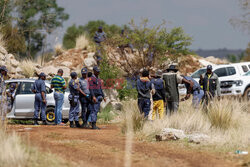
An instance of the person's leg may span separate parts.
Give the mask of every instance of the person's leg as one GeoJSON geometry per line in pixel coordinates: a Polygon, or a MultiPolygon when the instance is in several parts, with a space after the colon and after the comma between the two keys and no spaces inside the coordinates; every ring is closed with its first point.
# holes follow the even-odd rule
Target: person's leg
{"type": "Polygon", "coordinates": [[[152,120],[155,120],[156,115],[156,111],[158,107],[157,105],[159,104],[157,102],[159,101],[153,101],[153,109],[152,116],[152,120]]]}
{"type": "Polygon", "coordinates": [[[172,102],[171,101],[167,101],[166,112],[167,116],[170,116],[172,111],[172,102]]]}
{"type": "Polygon", "coordinates": [[[57,126],[58,122],[58,93],[56,92],[54,93],[55,107],[55,111],[54,109],[55,117],[55,123],[57,126]]]}
{"type": "Polygon", "coordinates": [[[179,102],[172,102],[172,107],[174,108],[172,108],[174,113],[178,112],[179,106],[179,102]]]}
{"type": "Polygon", "coordinates": [[[141,114],[143,114],[143,99],[138,99],[138,107],[141,114]]]}
{"type": "Polygon", "coordinates": [[[150,99],[144,99],[144,103],[143,107],[144,117],[147,118],[149,114],[151,105],[151,103],[150,99]]]}
{"type": "Polygon", "coordinates": [[[158,109],[159,117],[161,119],[165,118],[164,117],[164,101],[163,100],[159,100],[158,104],[159,103],[158,109]]]}
{"type": "Polygon", "coordinates": [[[42,121],[46,121],[46,103],[40,102],[41,108],[41,113],[42,121]]]}
{"type": "Polygon", "coordinates": [[[34,125],[38,125],[38,121],[37,123],[39,117],[40,103],[38,100],[38,99],[35,98],[34,107],[35,111],[34,109],[34,116],[33,117],[34,121],[34,125]]]}
{"type": "Polygon", "coordinates": [[[199,105],[199,100],[198,93],[199,95],[198,91],[194,91],[193,93],[193,97],[192,102],[193,107],[197,109],[199,105]]]}
{"type": "Polygon", "coordinates": [[[64,94],[63,93],[59,93],[58,106],[57,111],[58,109],[58,124],[61,124],[62,122],[62,110],[64,102],[64,94]]]}
{"type": "Polygon", "coordinates": [[[83,97],[80,98],[81,110],[81,117],[84,124],[87,120],[86,119],[86,105],[83,97]]]}

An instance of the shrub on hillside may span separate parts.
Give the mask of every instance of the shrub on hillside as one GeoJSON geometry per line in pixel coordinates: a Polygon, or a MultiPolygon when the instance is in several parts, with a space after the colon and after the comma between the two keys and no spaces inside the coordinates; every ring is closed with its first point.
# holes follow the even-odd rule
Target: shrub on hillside
{"type": "Polygon", "coordinates": [[[22,70],[23,75],[28,78],[33,77],[35,68],[34,63],[33,61],[26,59],[28,60],[24,60],[20,63],[20,67],[22,70]]]}

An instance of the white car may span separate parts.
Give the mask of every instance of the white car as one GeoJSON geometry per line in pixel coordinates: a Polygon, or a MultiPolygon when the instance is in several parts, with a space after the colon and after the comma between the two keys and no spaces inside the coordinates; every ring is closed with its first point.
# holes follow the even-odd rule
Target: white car
{"type": "MultiPolygon", "coordinates": [[[[15,94],[15,98],[13,106],[11,110],[7,115],[7,118],[12,119],[20,119],[24,120],[31,119],[33,118],[34,110],[34,105],[35,95],[31,90],[32,87],[35,81],[34,79],[16,79],[14,80],[9,80],[5,81],[6,84],[8,89],[8,85],[12,83],[16,83],[17,85],[15,94]]],[[[47,101],[46,116],[46,122],[49,124],[54,124],[55,116],[54,112],[55,104],[53,93],[54,90],[50,89],[50,83],[47,81],[45,82],[46,86],[46,91],[47,95],[46,97],[47,101]]],[[[67,122],[68,120],[69,111],[70,105],[68,99],[69,92],[67,91],[66,90],[64,97],[64,103],[63,107],[62,116],[63,122],[67,122]]]]}
{"type": "MultiPolygon", "coordinates": [[[[217,74],[219,78],[221,90],[221,95],[231,95],[244,96],[246,93],[247,87],[246,87],[250,82],[249,78],[247,77],[243,77],[246,73],[250,71],[250,62],[246,62],[242,63],[237,63],[225,65],[219,65],[213,66],[213,72],[217,74]],[[244,81],[241,79],[244,78],[244,81]]],[[[206,72],[206,68],[201,68],[192,74],[191,77],[192,77],[197,81],[199,81],[200,77],[200,75],[205,73],[206,72]]]]}

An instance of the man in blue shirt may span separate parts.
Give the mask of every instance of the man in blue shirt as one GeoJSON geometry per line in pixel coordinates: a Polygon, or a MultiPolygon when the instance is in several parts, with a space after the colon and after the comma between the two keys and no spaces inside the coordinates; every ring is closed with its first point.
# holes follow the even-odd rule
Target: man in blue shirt
{"type": "Polygon", "coordinates": [[[62,122],[62,109],[64,101],[64,95],[66,87],[66,83],[63,77],[63,70],[61,69],[59,69],[57,75],[55,75],[51,81],[51,88],[54,88],[54,92],[55,106],[55,124],[58,125],[65,125],[62,122]]]}
{"type": "Polygon", "coordinates": [[[94,73],[90,79],[89,80],[89,88],[92,99],[92,101],[90,105],[89,106],[90,110],[90,114],[92,126],[92,129],[100,129],[100,128],[96,126],[97,116],[97,115],[100,110],[100,105],[103,99],[105,101],[107,100],[104,98],[104,94],[102,88],[102,82],[100,78],[98,78],[98,77],[100,73],[100,70],[96,65],[93,69],[94,73]]]}
{"type": "Polygon", "coordinates": [[[189,76],[183,76],[184,79],[188,81],[189,82],[183,82],[183,85],[184,83],[187,90],[187,94],[183,99],[182,97],[181,101],[184,101],[189,99],[191,94],[193,94],[193,98],[192,103],[195,108],[198,108],[202,98],[203,98],[204,94],[204,92],[201,88],[200,84],[191,77],[189,76]]]}
{"type": "Polygon", "coordinates": [[[34,115],[34,125],[39,125],[38,123],[39,111],[41,110],[42,119],[43,123],[43,125],[46,125],[46,118],[45,114],[46,106],[46,88],[45,84],[46,76],[44,73],[40,73],[39,77],[35,82],[33,85],[32,90],[33,93],[35,93],[35,97],[34,108],[35,108],[34,115]]]}
{"type": "Polygon", "coordinates": [[[86,128],[88,127],[88,123],[87,123],[90,113],[88,109],[90,102],[90,96],[89,85],[87,76],[88,72],[87,68],[83,68],[81,71],[82,76],[79,80],[80,86],[80,88],[84,94],[80,93],[80,99],[82,111],[82,119],[83,121],[82,128],[86,128]]]}
{"type": "Polygon", "coordinates": [[[144,117],[147,118],[149,114],[151,105],[151,100],[150,102],[151,94],[151,90],[155,89],[152,83],[149,79],[149,71],[145,70],[143,70],[142,75],[143,76],[138,79],[137,78],[136,87],[138,94],[138,103],[139,109],[142,114],[144,114],[144,117]]]}

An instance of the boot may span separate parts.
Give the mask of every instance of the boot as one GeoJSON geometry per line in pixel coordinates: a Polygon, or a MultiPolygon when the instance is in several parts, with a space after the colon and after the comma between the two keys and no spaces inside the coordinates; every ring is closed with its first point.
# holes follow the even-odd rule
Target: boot
{"type": "Polygon", "coordinates": [[[87,122],[83,122],[83,125],[82,123],[81,128],[86,129],[88,128],[88,126],[87,122]]]}
{"type": "Polygon", "coordinates": [[[74,124],[73,121],[70,121],[70,128],[74,128],[74,124]]]}
{"type": "Polygon", "coordinates": [[[100,128],[96,126],[96,122],[92,122],[92,129],[96,130],[100,130],[100,128]]]}
{"type": "Polygon", "coordinates": [[[43,124],[43,125],[47,125],[46,121],[44,119],[43,124]]]}
{"type": "Polygon", "coordinates": [[[77,128],[80,128],[81,127],[79,123],[79,121],[75,121],[75,124],[77,128]]]}
{"type": "Polygon", "coordinates": [[[37,125],[35,126],[39,125],[38,120],[36,118],[34,121],[34,125],[37,125]]]}

